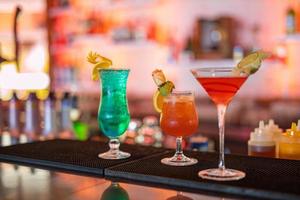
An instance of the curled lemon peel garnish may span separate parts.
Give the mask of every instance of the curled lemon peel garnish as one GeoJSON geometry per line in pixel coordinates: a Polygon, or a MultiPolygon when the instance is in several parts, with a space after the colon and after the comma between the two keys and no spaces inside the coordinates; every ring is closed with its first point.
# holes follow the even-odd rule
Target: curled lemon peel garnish
{"type": "Polygon", "coordinates": [[[162,112],[163,101],[164,97],[170,94],[175,87],[173,82],[169,81],[167,81],[163,72],[162,71],[162,70],[157,69],[152,72],[152,77],[154,81],[158,88],[158,90],[154,93],[153,98],[153,105],[156,111],[160,113],[162,112]]]}
{"type": "Polygon", "coordinates": [[[95,52],[90,52],[87,57],[87,61],[94,65],[94,67],[92,73],[92,79],[95,80],[99,80],[99,73],[98,73],[100,69],[106,69],[111,67],[112,65],[112,61],[109,59],[105,57],[104,57],[99,54],[95,52]]]}
{"type": "Polygon", "coordinates": [[[253,73],[257,72],[261,65],[262,61],[270,56],[270,53],[269,53],[259,50],[260,51],[253,52],[248,55],[241,60],[234,69],[233,72],[238,74],[241,73],[245,73],[249,75],[253,74],[253,73]]]}

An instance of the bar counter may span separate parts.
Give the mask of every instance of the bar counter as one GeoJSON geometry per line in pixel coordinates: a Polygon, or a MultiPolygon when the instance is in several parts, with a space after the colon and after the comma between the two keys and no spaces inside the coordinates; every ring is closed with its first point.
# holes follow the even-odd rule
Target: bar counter
{"type": "Polygon", "coordinates": [[[2,186],[0,191],[4,199],[18,199],[18,195],[32,196],[41,195],[48,199],[53,199],[59,197],[56,195],[66,195],[61,199],[82,199],[86,194],[88,199],[100,198],[101,194],[109,185],[110,181],[121,182],[122,187],[128,190],[130,199],[167,199],[172,196],[176,196],[176,192],[193,192],[186,195],[191,199],[214,199],[214,196],[243,199],[299,199],[300,174],[299,173],[300,161],[279,159],[252,157],[226,154],[226,163],[228,167],[244,171],[247,175],[244,179],[237,181],[210,181],[199,178],[197,173],[201,170],[216,166],[218,154],[214,153],[185,151],[187,155],[195,158],[199,161],[196,165],[184,167],[176,167],[163,165],[160,161],[163,157],[170,156],[174,153],[168,149],[122,144],[121,149],[131,153],[131,158],[119,160],[102,160],[97,157],[98,153],[103,152],[107,147],[106,143],[91,141],[82,142],[69,140],[51,140],[10,146],[0,148],[0,161],[12,164],[2,164],[1,172],[2,186]],[[44,174],[42,178],[38,175],[40,171],[44,174]],[[42,171],[34,168],[42,168],[42,171]],[[32,167],[22,167],[23,165],[32,167]],[[28,180],[29,184],[24,183],[28,180]]]}

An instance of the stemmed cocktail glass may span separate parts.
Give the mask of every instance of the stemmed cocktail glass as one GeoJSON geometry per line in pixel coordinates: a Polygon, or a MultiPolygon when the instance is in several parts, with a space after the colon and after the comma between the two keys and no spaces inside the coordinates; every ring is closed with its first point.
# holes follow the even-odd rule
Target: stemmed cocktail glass
{"type": "Polygon", "coordinates": [[[248,76],[247,74],[238,72],[234,70],[234,68],[227,67],[227,68],[215,68],[201,68],[192,70],[193,75],[202,86],[208,94],[217,107],[218,113],[219,139],[219,163],[218,168],[203,170],[199,172],[199,176],[203,178],[208,179],[222,181],[234,180],[238,180],[245,177],[245,173],[237,170],[225,168],[224,151],[224,143],[225,121],[225,115],[227,106],[230,102],[241,86],[246,80],[248,76]]]}
{"type": "Polygon", "coordinates": [[[186,166],[195,164],[199,161],[193,158],[189,158],[184,155],[182,149],[182,136],[188,136],[196,132],[198,125],[198,117],[194,100],[194,96],[192,92],[188,91],[182,92],[173,92],[164,98],[163,106],[162,108],[161,119],[160,124],[162,129],[165,133],[176,137],[176,152],[174,156],[170,158],[165,158],[160,161],[164,164],[175,166],[186,166]]]}
{"type": "Polygon", "coordinates": [[[130,119],[130,115],[128,109],[126,93],[126,87],[129,70],[127,69],[100,69],[99,72],[100,77],[102,86],[101,101],[98,112],[98,123],[103,133],[110,139],[109,144],[110,150],[104,153],[97,155],[101,158],[106,159],[122,159],[130,157],[130,153],[120,151],[119,149],[120,143],[118,137],[125,133],[128,127],[130,119]]]}

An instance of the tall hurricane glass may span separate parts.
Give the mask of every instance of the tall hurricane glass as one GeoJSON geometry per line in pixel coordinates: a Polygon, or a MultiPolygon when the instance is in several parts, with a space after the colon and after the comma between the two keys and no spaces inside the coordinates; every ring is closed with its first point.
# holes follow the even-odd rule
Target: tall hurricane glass
{"type": "Polygon", "coordinates": [[[125,133],[128,127],[130,119],[130,115],[129,113],[126,92],[126,86],[129,73],[129,69],[101,69],[99,71],[102,87],[101,100],[98,112],[98,122],[99,126],[102,131],[109,139],[109,145],[110,149],[106,152],[98,155],[100,158],[107,159],[122,159],[130,157],[130,153],[120,151],[119,149],[120,143],[118,137],[125,133]]]}
{"type": "Polygon", "coordinates": [[[218,168],[204,170],[199,172],[199,176],[206,179],[221,181],[238,180],[245,177],[245,173],[237,170],[225,168],[224,149],[225,118],[225,115],[227,107],[239,89],[246,80],[248,75],[243,73],[239,73],[235,72],[234,68],[201,68],[192,70],[193,75],[202,86],[210,97],[217,107],[218,115],[219,137],[219,163],[218,168]]]}

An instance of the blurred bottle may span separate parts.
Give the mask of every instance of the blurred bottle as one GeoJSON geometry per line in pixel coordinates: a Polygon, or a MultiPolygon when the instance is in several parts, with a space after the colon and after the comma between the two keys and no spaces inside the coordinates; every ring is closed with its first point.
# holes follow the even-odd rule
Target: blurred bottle
{"type": "Polygon", "coordinates": [[[280,138],[278,143],[279,147],[279,158],[289,159],[293,159],[300,160],[300,121],[298,121],[298,125],[297,127],[296,123],[292,123],[291,128],[286,130],[286,132],[282,134],[280,138]]]}
{"type": "Polygon", "coordinates": [[[124,134],[120,137],[120,141],[125,143],[130,144],[141,143],[144,141],[144,137],[136,138],[138,137],[138,131],[140,128],[142,124],[141,120],[137,119],[131,119],[127,130],[125,134],[124,134]],[[137,142],[136,140],[137,139],[137,142]]]}
{"type": "Polygon", "coordinates": [[[70,115],[71,111],[71,101],[70,94],[69,92],[65,92],[63,97],[61,100],[61,131],[59,135],[60,138],[66,139],[70,139],[74,137],[72,130],[72,123],[70,115]]]}
{"type": "Polygon", "coordinates": [[[2,102],[0,98],[0,140],[1,142],[1,138],[3,130],[3,113],[2,102]]]}
{"type": "Polygon", "coordinates": [[[76,121],[79,120],[81,114],[80,111],[78,103],[78,97],[75,95],[73,95],[70,99],[71,108],[70,109],[70,118],[72,121],[76,121]]]}
{"type": "Polygon", "coordinates": [[[5,131],[2,133],[1,142],[1,146],[4,146],[2,147],[6,146],[10,146],[12,144],[11,137],[9,133],[10,132],[5,131]]]}
{"type": "Polygon", "coordinates": [[[163,138],[162,132],[158,124],[158,119],[154,116],[148,116],[143,119],[143,124],[139,130],[138,131],[138,135],[135,140],[137,144],[149,145],[157,147],[161,147],[163,138]]]}
{"type": "Polygon", "coordinates": [[[87,123],[83,122],[81,113],[79,107],[79,102],[78,97],[77,95],[73,95],[71,99],[71,105],[70,118],[72,122],[72,125],[74,133],[75,138],[79,140],[83,141],[87,139],[89,135],[89,128],[87,123]]]}
{"type": "Polygon", "coordinates": [[[40,127],[39,106],[39,102],[35,94],[36,93],[30,93],[28,98],[25,103],[25,123],[24,132],[27,137],[28,141],[34,141],[39,139],[40,135],[41,128],[40,127]]]}
{"type": "Polygon", "coordinates": [[[296,14],[294,8],[290,6],[287,11],[286,16],[286,33],[289,34],[294,34],[296,31],[296,14]]]}
{"type": "Polygon", "coordinates": [[[279,151],[279,143],[278,143],[281,136],[283,132],[283,130],[277,125],[273,119],[269,119],[269,121],[267,125],[265,127],[269,133],[273,134],[274,140],[276,143],[276,157],[278,157],[279,151]]]}
{"type": "Polygon", "coordinates": [[[203,151],[211,151],[211,149],[209,149],[209,141],[207,137],[201,135],[197,135],[195,136],[191,136],[189,139],[189,145],[190,149],[194,150],[203,151]]]}
{"type": "Polygon", "coordinates": [[[17,97],[15,92],[14,92],[9,102],[9,111],[8,130],[9,134],[10,132],[11,140],[11,144],[17,144],[19,140],[20,132],[20,123],[19,119],[20,103],[17,97]]]}
{"type": "Polygon", "coordinates": [[[50,92],[47,99],[43,102],[44,104],[44,127],[43,132],[42,139],[52,139],[56,136],[55,134],[57,133],[56,118],[56,99],[55,94],[54,92],[50,92]]]}
{"type": "Polygon", "coordinates": [[[254,132],[251,132],[249,141],[248,142],[248,155],[253,156],[271,157],[275,157],[276,155],[276,142],[274,138],[274,133],[272,132],[265,126],[263,121],[259,121],[259,127],[255,128],[254,132]]]}

